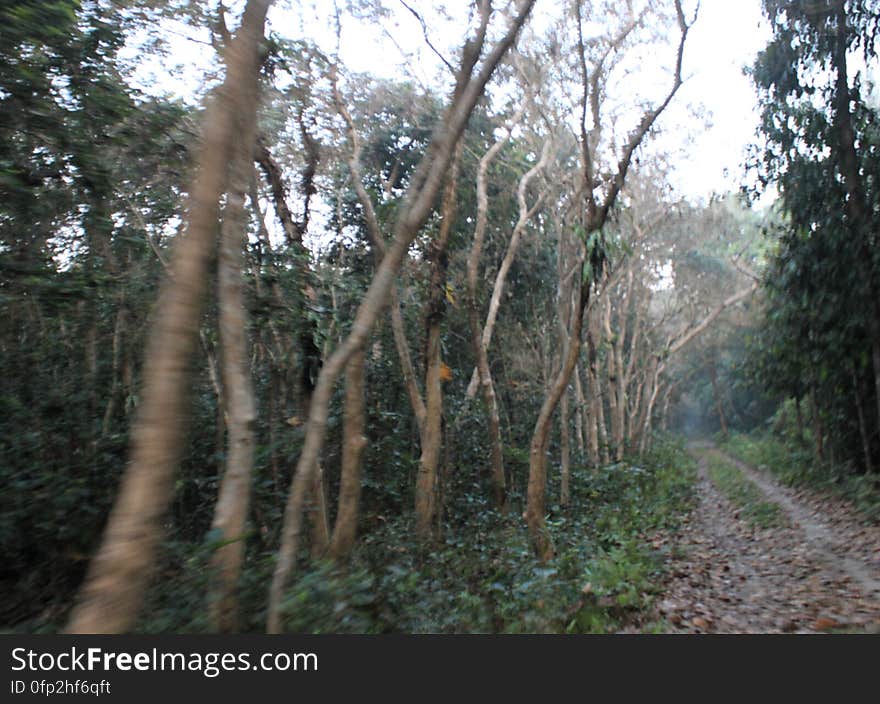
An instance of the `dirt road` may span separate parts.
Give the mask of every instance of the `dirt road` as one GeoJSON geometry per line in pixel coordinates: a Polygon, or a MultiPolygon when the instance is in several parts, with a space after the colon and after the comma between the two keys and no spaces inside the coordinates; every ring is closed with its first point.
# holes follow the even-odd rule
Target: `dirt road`
{"type": "Polygon", "coordinates": [[[658,615],[670,623],[672,632],[772,633],[789,632],[880,632],[880,526],[866,526],[854,508],[839,500],[790,489],[710,445],[704,444],[690,448],[699,459],[698,504],[681,534],[679,546],[671,562],[671,579],[657,605],[658,615]],[[705,466],[713,453],[738,467],[785,514],[785,527],[761,528],[752,526],[709,479],[705,466]]]}

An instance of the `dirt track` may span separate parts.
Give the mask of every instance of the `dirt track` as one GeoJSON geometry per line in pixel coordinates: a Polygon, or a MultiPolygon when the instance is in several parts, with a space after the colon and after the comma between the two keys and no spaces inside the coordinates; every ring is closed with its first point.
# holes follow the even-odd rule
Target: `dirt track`
{"type": "Polygon", "coordinates": [[[658,615],[669,623],[673,632],[767,633],[839,631],[880,632],[880,526],[865,526],[856,511],[844,502],[783,487],[764,474],[707,444],[692,446],[692,451],[699,457],[698,504],[679,538],[678,556],[670,563],[672,577],[657,605],[658,615]],[[705,467],[709,454],[714,452],[738,467],[784,512],[787,526],[765,529],[751,527],[708,478],[705,467]]]}

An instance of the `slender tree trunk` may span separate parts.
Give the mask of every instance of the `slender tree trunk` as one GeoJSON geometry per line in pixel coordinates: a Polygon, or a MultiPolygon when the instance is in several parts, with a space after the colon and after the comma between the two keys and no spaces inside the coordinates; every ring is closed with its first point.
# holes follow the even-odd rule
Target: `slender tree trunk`
{"type": "MultiPolygon", "coordinates": [[[[503,456],[503,447],[497,398],[489,364],[487,347],[483,345],[481,328],[477,286],[478,280],[478,271],[488,219],[487,171],[490,163],[507,142],[507,138],[496,142],[479,161],[476,186],[477,194],[477,209],[473,243],[467,260],[466,279],[468,290],[468,313],[472,348],[477,361],[476,368],[485,406],[489,439],[492,483],[495,505],[504,512],[507,506],[507,490],[503,456]]],[[[519,121],[517,116],[513,122],[519,121]]]]}
{"type": "Polygon", "coordinates": [[[798,443],[803,445],[804,439],[804,423],[802,406],[800,397],[796,397],[795,399],[796,419],[798,435],[798,443]]]}
{"type": "Polygon", "coordinates": [[[588,327],[587,334],[588,356],[588,370],[590,386],[590,392],[598,439],[599,458],[603,464],[607,465],[610,459],[608,452],[609,443],[605,419],[603,395],[599,372],[597,368],[598,356],[595,342],[597,338],[592,324],[596,319],[592,318],[588,327]]]}
{"type": "MultiPolygon", "coordinates": [[[[587,456],[590,463],[593,467],[599,466],[599,444],[598,405],[601,401],[597,394],[597,390],[592,379],[592,375],[588,373],[589,384],[588,391],[590,395],[589,403],[586,400],[582,390],[580,394],[586,409],[584,416],[586,427],[587,456]]],[[[580,376],[580,370],[576,366],[576,388],[580,385],[578,377],[580,376]]]]}
{"type": "Polygon", "coordinates": [[[660,429],[664,433],[668,432],[668,413],[673,391],[676,385],[675,383],[667,385],[664,391],[661,415],[660,429]]]}
{"type": "Polygon", "coordinates": [[[709,370],[714,400],[721,430],[723,438],[727,438],[728,434],[728,427],[723,407],[722,398],[718,387],[717,378],[717,370],[714,361],[710,365],[709,370]]]}
{"type": "MultiPolygon", "coordinates": [[[[482,331],[481,345],[488,350],[493,334],[508,273],[515,259],[521,238],[529,222],[543,201],[543,195],[529,208],[526,201],[526,195],[529,184],[546,166],[549,161],[552,149],[552,142],[548,139],[544,143],[539,161],[521,177],[517,190],[519,215],[494,282],[485,324],[482,331]]],[[[474,369],[466,393],[466,398],[473,398],[476,393],[478,374],[478,369],[474,369]]]]}
{"type": "Polygon", "coordinates": [[[568,506],[570,502],[570,448],[569,425],[569,413],[568,394],[567,391],[563,393],[560,404],[560,433],[561,455],[561,475],[560,498],[560,505],[564,506],[568,506]]]}
{"type": "MultiPolygon", "coordinates": [[[[618,395],[619,389],[617,375],[617,368],[614,337],[610,321],[612,304],[609,295],[606,295],[602,318],[605,338],[609,343],[605,364],[607,372],[607,391],[608,395],[611,431],[611,449],[614,460],[618,462],[622,459],[623,449],[622,445],[623,435],[621,423],[623,415],[619,412],[623,402],[618,395]]],[[[606,291],[610,290],[606,286],[606,291]]]]}
{"type": "Polygon", "coordinates": [[[190,192],[186,231],[176,244],[170,278],[165,282],[156,307],[156,315],[148,338],[145,360],[142,402],[132,432],[131,458],[106,528],[100,550],[94,558],[67,630],[71,633],[118,633],[130,629],[136,618],[153,564],[157,545],[161,535],[161,520],[169,504],[182,445],[190,360],[195,348],[210,259],[215,249],[220,196],[226,190],[227,174],[239,114],[255,110],[255,102],[246,103],[244,96],[257,80],[259,44],[270,0],[249,0],[243,15],[242,24],[228,50],[226,80],[207,110],[195,181],[190,192]]]}
{"type": "Polygon", "coordinates": [[[630,308],[632,301],[633,271],[631,265],[627,265],[626,272],[626,284],[618,313],[617,333],[611,350],[615,367],[615,373],[617,381],[617,416],[616,423],[618,436],[615,440],[616,448],[616,461],[622,461],[625,450],[627,406],[627,375],[624,365],[624,351],[627,340],[627,326],[630,308]]]}
{"type": "Polygon", "coordinates": [[[359,512],[359,504],[361,492],[361,457],[367,442],[364,432],[364,353],[361,351],[353,355],[346,369],[346,378],[344,410],[343,452],[337,516],[330,544],[330,555],[336,560],[342,562],[347,561],[355,544],[359,512]]]}
{"type": "Polygon", "coordinates": [[[428,361],[426,371],[426,424],[421,443],[421,453],[415,492],[416,533],[421,540],[431,540],[435,534],[435,520],[437,507],[438,481],[437,471],[442,441],[442,393],[440,373],[441,366],[440,349],[440,324],[429,326],[427,348],[428,361]]]}
{"type": "Polygon", "coordinates": [[[460,142],[451,166],[442,204],[440,229],[437,239],[430,247],[428,257],[431,264],[431,276],[425,320],[426,330],[426,377],[425,381],[426,399],[426,419],[421,441],[421,455],[415,491],[416,533],[420,540],[429,540],[436,536],[438,493],[438,471],[442,441],[443,400],[441,370],[442,361],[441,351],[442,324],[445,317],[447,296],[447,248],[455,213],[455,202],[460,142]]]}
{"type": "Polygon", "coordinates": [[[574,373],[575,415],[575,435],[579,453],[583,457],[586,452],[586,439],[584,431],[586,427],[586,420],[584,411],[585,407],[585,402],[580,374],[580,362],[577,363],[574,373]]]}
{"type": "Polygon", "coordinates": [[[546,470],[546,456],[553,416],[557,406],[566,389],[580,352],[580,343],[583,315],[589,299],[590,289],[578,280],[579,292],[577,305],[575,307],[567,346],[559,373],[553,381],[541,408],[532,437],[530,446],[526,517],[532,545],[539,560],[545,562],[552,558],[554,551],[552,540],[546,528],[545,518],[546,470]]]}
{"type": "Polygon", "coordinates": [[[816,458],[821,462],[825,460],[824,443],[824,429],[820,411],[817,401],[817,395],[815,389],[815,385],[811,389],[810,396],[814,434],[815,450],[816,458]]]}
{"type": "Polygon", "coordinates": [[[867,473],[873,473],[873,464],[870,443],[865,416],[862,405],[862,397],[860,391],[859,379],[854,366],[852,366],[851,373],[853,384],[859,428],[865,462],[865,468],[867,473]]]}
{"type": "Polygon", "coordinates": [[[644,455],[650,442],[650,438],[653,412],[660,386],[659,379],[665,368],[665,364],[657,357],[655,357],[652,368],[649,386],[650,390],[650,394],[645,405],[644,414],[640,419],[641,435],[639,449],[640,456],[644,455]]]}
{"type": "MultiPolygon", "coordinates": [[[[237,630],[238,613],[237,590],[245,549],[245,526],[249,508],[254,459],[256,408],[248,361],[247,336],[248,321],[245,305],[243,285],[244,259],[243,249],[246,243],[247,217],[245,198],[253,170],[253,152],[256,114],[240,115],[237,131],[240,139],[234,151],[229,174],[229,185],[223,216],[218,264],[219,324],[222,349],[222,371],[227,411],[227,440],[226,463],[211,529],[218,532],[221,543],[213,555],[212,564],[216,571],[209,598],[212,626],[217,631],[229,632],[237,630]]],[[[254,102],[258,99],[256,85],[249,90],[247,99],[254,102]]]]}

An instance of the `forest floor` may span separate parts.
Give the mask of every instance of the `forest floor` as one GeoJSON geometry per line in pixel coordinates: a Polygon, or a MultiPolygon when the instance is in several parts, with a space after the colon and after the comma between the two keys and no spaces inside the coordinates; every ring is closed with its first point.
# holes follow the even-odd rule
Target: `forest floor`
{"type": "Polygon", "coordinates": [[[669,624],[669,632],[691,633],[702,632],[739,633],[880,632],[880,526],[867,524],[854,507],[838,498],[781,486],[773,479],[707,443],[694,443],[688,448],[698,459],[698,504],[685,523],[671,557],[664,594],[656,602],[657,617],[669,624]]]}

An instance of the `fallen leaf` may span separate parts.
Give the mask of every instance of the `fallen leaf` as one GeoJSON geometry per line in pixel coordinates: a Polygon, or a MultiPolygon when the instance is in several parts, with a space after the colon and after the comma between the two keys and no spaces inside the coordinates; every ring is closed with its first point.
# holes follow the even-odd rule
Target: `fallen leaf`
{"type": "Polygon", "coordinates": [[[825,631],[835,628],[839,627],[840,625],[837,621],[831,618],[825,617],[819,617],[813,624],[814,630],[825,631]]]}

